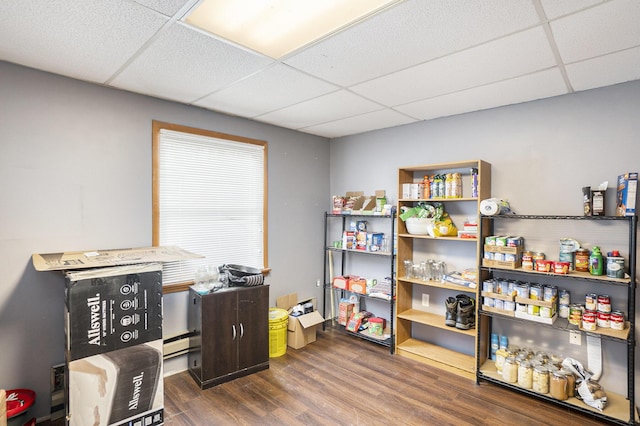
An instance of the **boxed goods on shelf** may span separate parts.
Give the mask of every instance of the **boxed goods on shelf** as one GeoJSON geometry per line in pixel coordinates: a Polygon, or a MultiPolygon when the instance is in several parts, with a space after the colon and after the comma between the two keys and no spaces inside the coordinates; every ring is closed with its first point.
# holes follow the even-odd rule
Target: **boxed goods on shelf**
{"type": "Polygon", "coordinates": [[[348,320],[353,312],[356,304],[348,301],[339,301],[338,320],[338,324],[346,326],[348,320]]]}
{"type": "Polygon", "coordinates": [[[332,211],[333,214],[358,214],[363,215],[386,214],[391,213],[382,211],[387,204],[385,192],[384,190],[377,190],[373,196],[369,195],[365,195],[363,191],[353,191],[347,192],[345,196],[333,196],[332,211]]]}
{"type": "Polygon", "coordinates": [[[316,309],[316,298],[311,298],[302,300],[298,300],[297,292],[283,296],[278,297],[276,301],[276,307],[287,310],[290,314],[294,306],[299,305],[306,305],[311,303],[313,307],[311,312],[298,316],[289,315],[288,324],[287,341],[287,345],[294,349],[299,349],[316,340],[316,326],[324,322],[324,318],[316,309]]]}
{"type": "Polygon", "coordinates": [[[628,173],[618,176],[616,204],[616,216],[633,216],[636,212],[636,200],[637,194],[638,172],[628,173]]]}

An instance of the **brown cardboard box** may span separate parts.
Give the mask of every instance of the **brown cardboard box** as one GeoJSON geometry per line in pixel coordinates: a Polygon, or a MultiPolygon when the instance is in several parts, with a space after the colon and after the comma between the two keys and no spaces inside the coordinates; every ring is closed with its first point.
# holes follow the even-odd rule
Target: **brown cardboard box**
{"type": "Polygon", "coordinates": [[[302,300],[298,300],[297,292],[276,298],[276,307],[287,310],[291,314],[292,308],[298,304],[312,303],[313,307],[313,311],[309,313],[295,317],[289,316],[288,322],[287,345],[294,349],[299,349],[316,340],[316,331],[317,325],[321,324],[324,320],[322,316],[316,309],[316,298],[311,298],[302,300]]]}

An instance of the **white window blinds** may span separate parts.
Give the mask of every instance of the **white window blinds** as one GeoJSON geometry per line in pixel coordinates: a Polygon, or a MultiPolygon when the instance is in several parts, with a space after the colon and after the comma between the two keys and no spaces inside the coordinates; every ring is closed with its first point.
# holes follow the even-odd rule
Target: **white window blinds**
{"type": "Polygon", "coordinates": [[[158,147],[158,175],[159,245],[174,245],[201,255],[206,258],[164,264],[163,282],[167,284],[193,281],[196,270],[202,266],[217,266],[227,263],[239,264],[259,268],[265,267],[264,247],[265,205],[265,145],[241,142],[160,128],[158,147]]]}

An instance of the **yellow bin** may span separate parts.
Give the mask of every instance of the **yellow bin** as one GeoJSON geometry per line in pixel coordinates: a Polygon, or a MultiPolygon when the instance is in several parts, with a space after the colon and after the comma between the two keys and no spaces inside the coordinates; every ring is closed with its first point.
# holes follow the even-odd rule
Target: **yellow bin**
{"type": "Polygon", "coordinates": [[[286,354],[287,342],[288,311],[278,308],[269,308],[269,357],[278,357],[286,354]]]}

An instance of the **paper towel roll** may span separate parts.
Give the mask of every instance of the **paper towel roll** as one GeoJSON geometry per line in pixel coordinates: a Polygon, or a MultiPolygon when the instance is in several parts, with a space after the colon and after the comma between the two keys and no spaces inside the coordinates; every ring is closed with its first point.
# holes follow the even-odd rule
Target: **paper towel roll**
{"type": "Polygon", "coordinates": [[[480,213],[483,215],[489,215],[489,216],[502,214],[506,214],[511,213],[510,207],[508,202],[495,198],[489,198],[481,201],[480,206],[480,213]]]}
{"type": "Polygon", "coordinates": [[[488,200],[482,200],[480,204],[480,213],[484,215],[488,215],[490,216],[499,214],[500,210],[498,203],[491,199],[486,199],[488,200]]]}

